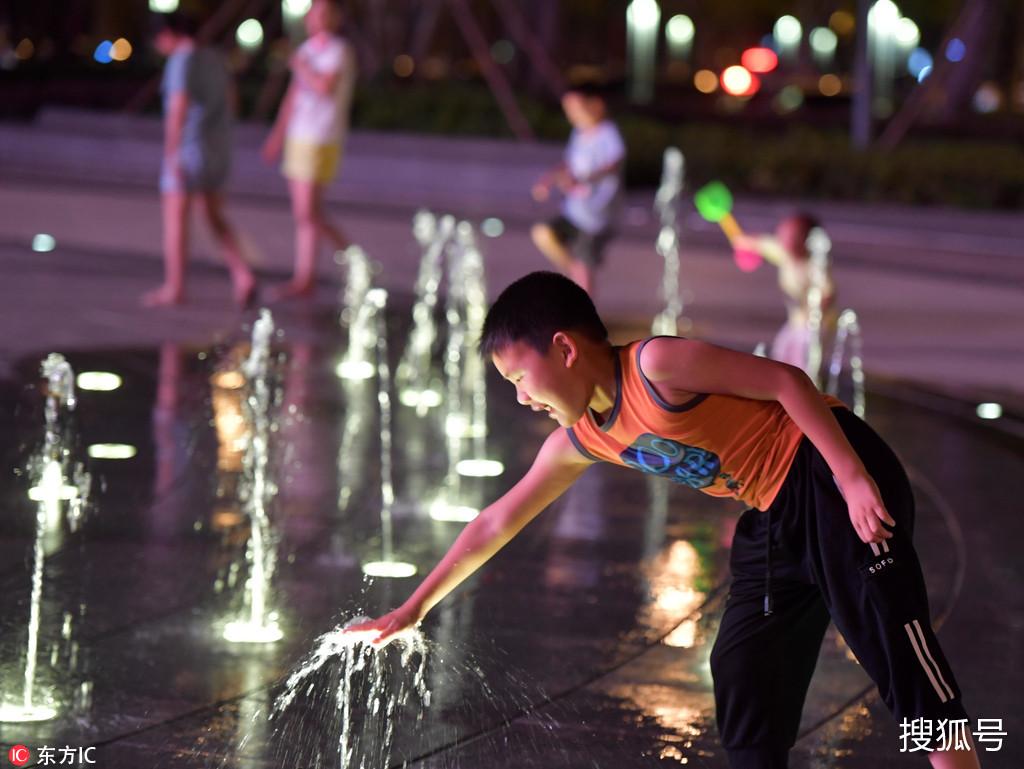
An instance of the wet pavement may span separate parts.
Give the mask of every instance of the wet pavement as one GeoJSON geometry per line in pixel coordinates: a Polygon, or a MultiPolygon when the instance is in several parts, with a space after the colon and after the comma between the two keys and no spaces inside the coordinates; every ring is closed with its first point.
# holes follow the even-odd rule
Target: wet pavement
{"type": "MultiPolygon", "coordinates": [[[[730,525],[740,508],[615,467],[596,467],[424,621],[427,651],[390,647],[373,660],[335,656],[303,682],[286,709],[273,707],[325,634],[355,616],[380,613],[409,595],[418,578],[366,578],[362,566],[388,555],[429,570],[461,527],[429,516],[431,502],[453,486],[452,452],[475,451],[505,464],[503,476],[458,480],[459,504],[479,506],[521,475],[551,423],[517,406],[506,384],[487,372],[487,439],[451,443],[444,406],[418,413],[392,396],[392,451],[383,458],[378,380],[340,380],[335,368],[351,341],[339,319],[344,272],[325,261],[321,285],[312,300],[274,305],[266,433],[261,433],[233,376],[249,355],[256,312],[231,309],[225,271],[207,254],[192,264],[189,305],[178,309],[140,310],[136,296],[159,280],[157,197],[117,163],[94,185],[76,177],[78,166],[61,159],[34,178],[17,169],[0,182],[3,348],[0,357],[0,491],[5,515],[0,554],[0,701],[52,705],[55,717],[32,723],[0,723],[0,747],[26,746],[33,765],[121,767],[433,767],[494,768],[727,766],[716,739],[707,659],[725,593],[730,525]],[[88,502],[73,522],[68,501],[45,527],[29,495],[45,452],[47,420],[39,364],[50,352],[62,352],[75,372],[115,371],[124,381],[114,392],[83,391],[54,434],[67,452],[64,466],[91,474],[88,502]],[[255,497],[265,500],[273,575],[267,605],[284,636],[271,644],[225,641],[224,626],[250,609],[255,497]],[[135,446],[127,460],[90,457],[90,445],[135,446]],[[33,253],[26,232],[54,231],[58,249],[33,253]],[[267,438],[264,471],[253,459],[254,434],[267,438]],[[389,474],[396,502],[385,506],[389,474]],[[253,479],[271,484],[262,497],[253,479]]],[[[838,250],[851,256],[839,284],[864,321],[868,421],[891,442],[910,470],[919,506],[918,540],[942,642],[959,676],[986,767],[1018,767],[1023,761],[1024,573],[1017,553],[1024,537],[1022,461],[1020,260],[1009,247],[1017,233],[1003,216],[965,217],[957,252],[935,248],[923,217],[902,230],[895,220],[835,208],[838,250]],[[978,419],[975,404],[998,395],[1007,409],[1000,421],[978,419]],[[899,236],[901,260],[889,258],[899,236]]],[[[541,263],[526,243],[530,206],[487,193],[417,193],[391,202],[341,186],[335,208],[382,268],[376,282],[387,287],[388,361],[396,363],[409,338],[419,249],[411,233],[412,212],[420,205],[502,217],[507,230],[485,243],[488,294],[541,263]]],[[[826,640],[791,765],[796,769],[923,766],[834,632],[826,640]]],[[[690,333],[748,349],[778,323],[771,284],[743,284],[711,232],[694,227],[687,240],[690,333]]],[[[657,309],[659,266],[650,256],[654,225],[637,214],[613,251],[597,297],[619,339],[642,332],[657,309]]],[[[290,228],[286,201],[253,169],[233,196],[235,214],[261,252],[260,277],[269,282],[287,275],[290,228]]],[[[448,329],[442,321],[428,369],[442,381],[441,347],[448,329]]],[[[768,220],[782,204],[750,204],[748,220],[768,220]]]]}

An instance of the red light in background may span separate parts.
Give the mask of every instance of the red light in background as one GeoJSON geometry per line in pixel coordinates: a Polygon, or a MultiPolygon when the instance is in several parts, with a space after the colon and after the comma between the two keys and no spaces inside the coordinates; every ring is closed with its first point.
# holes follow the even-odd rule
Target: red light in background
{"type": "Polygon", "coordinates": [[[743,66],[734,65],[725,69],[722,73],[720,79],[723,90],[727,93],[734,96],[749,96],[757,92],[760,87],[760,80],[743,66]]]}
{"type": "Polygon", "coordinates": [[[741,56],[741,64],[749,71],[753,73],[766,73],[775,69],[778,63],[778,58],[775,52],[768,48],[762,47],[756,47],[745,50],[741,56]]]}

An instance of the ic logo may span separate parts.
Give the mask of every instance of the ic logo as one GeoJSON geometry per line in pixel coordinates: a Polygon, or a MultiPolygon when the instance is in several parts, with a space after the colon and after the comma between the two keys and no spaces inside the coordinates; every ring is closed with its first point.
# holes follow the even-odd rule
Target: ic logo
{"type": "Polygon", "coordinates": [[[868,571],[873,574],[878,572],[887,566],[893,564],[895,560],[891,557],[889,557],[881,560],[873,565],[869,567],[868,571]]]}
{"type": "Polygon", "coordinates": [[[9,758],[12,764],[16,766],[22,766],[30,760],[30,752],[27,747],[20,745],[16,745],[9,750],[9,758]]]}

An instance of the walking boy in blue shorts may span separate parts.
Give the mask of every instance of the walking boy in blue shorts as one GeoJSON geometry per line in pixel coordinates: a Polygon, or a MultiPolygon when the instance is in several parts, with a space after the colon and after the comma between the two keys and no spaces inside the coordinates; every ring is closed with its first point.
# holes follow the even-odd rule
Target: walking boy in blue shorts
{"type": "Polygon", "coordinates": [[[530,235],[538,249],[559,269],[592,294],[594,289],[594,271],[603,263],[605,247],[613,234],[621,198],[625,157],[625,145],[615,123],[609,118],[605,97],[595,85],[581,84],[568,90],[561,99],[563,110],[573,128],[561,162],[542,176],[532,187],[532,196],[539,201],[546,201],[554,188],[563,195],[559,215],[552,220],[535,224],[530,235]]]}
{"type": "MultiPolygon", "coordinates": [[[[576,283],[555,273],[538,272],[516,281],[503,292],[487,315],[479,350],[516,389],[517,402],[547,414],[560,425],[545,441],[526,476],[464,528],[442,560],[400,608],[352,629],[379,631],[378,641],[413,625],[571,485],[590,464],[605,461],[629,466],[720,497],[740,500],[751,507],[739,520],[732,551],[733,583],[711,659],[721,740],[733,769],[784,769],[796,737],[803,703],[827,625],[833,620],[897,720],[966,721],[958,686],[931,627],[923,576],[911,538],[914,510],[909,483],[897,458],[876,433],[834,398],[820,394],[802,371],[793,366],[683,338],[659,336],[614,347],[588,295],[576,283]]],[[[965,748],[929,752],[933,768],[977,769],[979,765],[968,730],[965,748]]]]}

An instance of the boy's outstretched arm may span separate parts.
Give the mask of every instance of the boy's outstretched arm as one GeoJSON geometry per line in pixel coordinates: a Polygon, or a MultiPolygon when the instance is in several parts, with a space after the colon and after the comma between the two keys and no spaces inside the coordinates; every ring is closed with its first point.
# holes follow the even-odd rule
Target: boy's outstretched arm
{"type": "Polygon", "coordinates": [[[445,555],[406,602],[385,616],[350,627],[351,631],[379,631],[377,642],[412,626],[423,619],[430,609],[482,565],[573,483],[590,463],[575,447],[564,429],[558,429],[545,440],[530,469],[520,481],[466,526],[445,555]]]}
{"type": "Polygon", "coordinates": [[[776,400],[819,451],[830,467],[847,502],[852,523],[861,541],[877,543],[893,535],[883,524],[893,525],[894,521],[886,510],[876,485],[849,443],[827,405],[806,374],[794,366],[692,340],[669,337],[659,337],[651,340],[644,348],[641,358],[642,369],[665,399],[673,403],[692,393],[719,393],[759,400],[776,400]]]}

